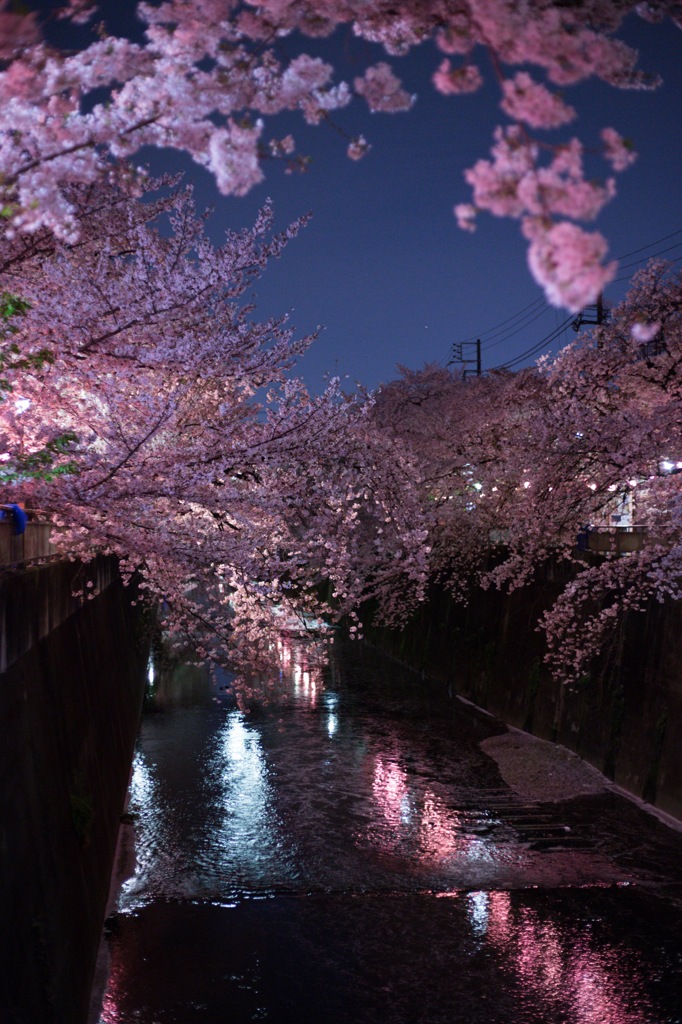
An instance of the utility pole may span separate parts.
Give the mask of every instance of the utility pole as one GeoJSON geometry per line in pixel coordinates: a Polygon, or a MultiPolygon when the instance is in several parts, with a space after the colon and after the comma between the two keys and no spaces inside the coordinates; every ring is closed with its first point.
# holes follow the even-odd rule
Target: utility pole
{"type": "MultiPolygon", "coordinates": [[[[470,364],[475,364],[476,368],[475,372],[478,377],[482,376],[481,342],[480,338],[473,342],[452,343],[452,351],[453,357],[447,365],[451,365],[457,362],[465,365],[470,364]],[[476,354],[475,358],[465,358],[464,353],[465,346],[469,348],[474,345],[476,346],[476,354]]],[[[466,369],[463,370],[463,378],[466,379],[467,373],[473,372],[466,369]]]]}
{"type": "Polygon", "coordinates": [[[594,325],[599,326],[605,323],[609,317],[609,311],[604,305],[602,292],[598,296],[596,305],[591,305],[586,307],[580,312],[571,325],[574,331],[578,332],[583,326],[590,325],[594,325]]]}

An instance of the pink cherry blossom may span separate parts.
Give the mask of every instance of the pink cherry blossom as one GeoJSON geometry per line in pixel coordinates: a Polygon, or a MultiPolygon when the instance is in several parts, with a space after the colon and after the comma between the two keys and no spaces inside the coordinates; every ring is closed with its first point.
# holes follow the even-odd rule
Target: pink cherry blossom
{"type": "Polygon", "coordinates": [[[389,65],[381,61],[376,65],[367,69],[362,77],[355,77],[354,86],[357,93],[365,98],[371,111],[395,112],[408,110],[413,104],[416,97],[410,95],[401,88],[400,82],[393,73],[389,65]]]}
{"type": "Polygon", "coordinates": [[[371,147],[363,135],[359,135],[348,144],[347,151],[348,157],[356,161],[362,159],[369,151],[371,147]]]}
{"type": "Polygon", "coordinates": [[[470,169],[465,172],[465,179],[473,188],[473,199],[477,208],[486,210],[498,216],[521,217],[527,207],[519,196],[519,185],[528,174],[532,174],[537,156],[537,147],[527,142],[519,128],[513,126],[506,129],[498,127],[495,131],[495,144],[491,149],[492,161],[480,160],[470,169]]]}
{"type": "MultiPolygon", "coordinates": [[[[473,54],[477,50],[489,57],[502,91],[502,107],[524,130],[514,136],[507,128],[506,143],[518,152],[501,155],[499,137],[491,160],[480,159],[467,174],[478,210],[519,219],[543,206],[546,218],[591,219],[601,197],[590,181],[567,175],[560,189],[555,188],[556,164],[542,162],[538,141],[525,134],[528,129],[558,128],[573,117],[573,107],[530,73],[565,88],[595,76],[618,88],[652,88],[658,80],[637,71],[636,53],[616,36],[630,10],[652,20],[678,19],[675,4],[603,1],[596,14],[593,4],[516,3],[511,0],[472,0],[464,6],[443,5],[442,0],[385,4],[382,0],[269,0],[237,6],[224,0],[165,0],[159,4],[139,3],[137,10],[146,28],[142,43],[107,36],[74,53],[64,53],[41,42],[37,15],[17,13],[3,0],[0,6],[0,49],[5,61],[0,77],[0,200],[9,232],[36,232],[46,225],[62,239],[73,239],[74,212],[64,190],[68,183],[88,184],[108,177],[111,159],[127,161],[144,146],[177,147],[212,172],[221,191],[240,195],[263,179],[257,163],[274,148],[259,145],[266,119],[284,110],[298,110],[308,124],[318,124],[352,101],[353,91],[347,82],[335,80],[332,66],[312,52],[286,58],[278,40],[297,34],[312,41],[346,25],[360,39],[380,45],[388,55],[399,56],[432,39],[443,53],[464,58],[460,68],[442,61],[432,75],[436,88],[449,96],[479,88],[483,76],[473,54]],[[517,163],[529,162],[525,179],[517,163]]],[[[404,111],[413,101],[387,62],[378,62],[355,77],[355,92],[363,95],[373,110],[404,111]]],[[[602,132],[603,155],[615,171],[623,171],[635,158],[632,149],[613,128],[602,132]]],[[[80,25],[97,13],[90,0],[70,0],[60,13],[80,25]]],[[[362,156],[370,144],[353,140],[346,150],[353,160],[362,156]]],[[[286,150],[289,167],[305,165],[292,148],[286,150]]],[[[611,180],[598,187],[613,196],[616,188],[611,180]]]]}
{"type": "Polygon", "coordinates": [[[612,128],[604,128],[601,132],[601,138],[604,145],[604,153],[605,157],[611,164],[614,170],[618,172],[627,169],[638,157],[631,144],[612,128]]]}
{"type": "Polygon", "coordinates": [[[576,313],[592,302],[616,274],[616,262],[602,266],[601,261],[607,252],[607,242],[599,232],[588,233],[576,225],[566,221],[555,224],[546,230],[542,222],[528,218],[524,223],[524,231],[531,240],[528,256],[529,266],[534,277],[543,288],[548,302],[576,313]]]}
{"type": "Polygon", "coordinates": [[[560,96],[552,93],[543,85],[534,81],[527,72],[519,72],[511,79],[505,80],[503,84],[503,95],[502,108],[513,120],[522,121],[534,128],[556,128],[575,119],[576,115],[575,109],[564,102],[560,96]]]}
{"type": "Polygon", "coordinates": [[[273,212],[266,206],[251,230],[226,233],[223,245],[215,248],[204,234],[205,220],[195,213],[190,189],[155,197],[163,182],[147,184],[142,202],[115,184],[71,185],[64,191],[77,222],[78,245],[62,244],[45,227],[0,243],[0,291],[22,295],[30,305],[0,342],[5,383],[16,386],[17,401],[0,402],[0,449],[8,454],[0,480],[22,475],[22,461],[68,431],[75,440],[56,457],[50,474],[23,479],[22,489],[31,506],[60,527],[57,543],[65,555],[90,558],[94,549],[118,556],[124,578],[141,577],[148,597],[163,603],[167,633],[202,657],[252,668],[268,664],[283,615],[334,617],[349,613],[371,596],[394,622],[422,595],[425,581],[425,526],[407,461],[370,427],[371,400],[343,395],[336,379],[316,398],[291,373],[296,358],[313,339],[297,337],[285,318],[258,321],[240,298],[304,223],[273,234],[273,212]],[[323,582],[335,592],[332,604],[319,599],[323,582]],[[45,350],[51,356],[48,364],[29,363],[45,350]]]}
{"type": "Polygon", "coordinates": [[[637,322],[632,325],[631,330],[632,337],[637,341],[643,343],[647,343],[655,338],[659,332],[661,325],[657,322],[646,324],[637,322]]]}
{"type": "Polygon", "coordinates": [[[618,639],[625,615],[644,609],[649,601],[682,600],[682,474],[670,470],[682,466],[681,394],[682,318],[680,314],[681,275],[659,261],[637,274],[630,292],[604,323],[582,333],[555,358],[545,357],[536,368],[515,373],[497,372],[464,381],[461,374],[436,366],[403,371],[401,378],[381,388],[373,413],[379,426],[410,456],[420,484],[429,531],[429,560],[432,577],[463,601],[479,586],[512,589],[529,584],[548,563],[557,569],[553,585],[567,581],[537,623],[547,642],[546,662],[556,677],[567,682],[588,674],[594,657],[618,639]],[[600,530],[600,541],[614,544],[614,553],[585,558],[575,550],[578,533],[587,523],[600,530]],[[618,557],[615,528],[625,507],[639,530],[618,536],[632,543],[643,533],[643,546],[618,557]],[[644,350],[636,337],[646,323],[642,336],[655,343],[644,350]]]}
{"type": "Polygon", "coordinates": [[[478,66],[467,64],[453,69],[450,60],[444,60],[433,75],[433,84],[438,91],[445,95],[452,95],[475,92],[483,85],[483,79],[478,66]]]}
{"type": "Polygon", "coordinates": [[[473,232],[476,228],[476,219],[477,209],[471,204],[458,204],[454,207],[454,211],[458,225],[461,229],[473,232]]]}
{"type": "Polygon", "coordinates": [[[226,128],[217,129],[211,133],[208,154],[208,168],[213,173],[219,190],[225,194],[244,195],[264,178],[258,153],[258,142],[264,125],[259,120],[253,127],[243,127],[230,122],[226,128]]]}

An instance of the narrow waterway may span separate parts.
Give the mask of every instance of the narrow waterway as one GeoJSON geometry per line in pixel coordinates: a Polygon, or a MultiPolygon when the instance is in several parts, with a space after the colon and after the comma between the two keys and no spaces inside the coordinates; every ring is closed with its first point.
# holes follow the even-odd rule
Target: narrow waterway
{"type": "Polygon", "coordinates": [[[511,790],[479,743],[502,729],[492,720],[360,644],[339,645],[322,679],[293,648],[290,693],[275,705],[242,713],[223,686],[187,672],[155,693],[144,716],[131,786],[137,865],[121,894],[118,912],[108,925],[111,968],[100,1024],[216,1024],[266,1021],[276,1024],[451,1024],[457,1022],[536,1024],[666,1024],[682,1021],[681,836],[609,792],[552,804],[529,800],[511,790]]]}

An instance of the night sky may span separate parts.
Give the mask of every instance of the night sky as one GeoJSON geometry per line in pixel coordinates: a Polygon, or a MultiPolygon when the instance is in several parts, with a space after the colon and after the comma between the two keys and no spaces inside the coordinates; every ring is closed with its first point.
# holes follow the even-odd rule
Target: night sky
{"type": "MultiPolygon", "coordinates": [[[[338,373],[371,388],[396,376],[398,363],[415,369],[427,362],[449,362],[452,344],[481,338],[483,369],[506,364],[515,369],[533,363],[542,352],[555,351],[574,338],[568,313],[548,307],[526,268],[525,245],[517,223],[481,213],[475,235],[457,229],[452,205],[471,199],[462,171],[488,153],[495,125],[505,122],[492,74],[484,89],[471,96],[445,98],[436,93],[429,79],[443,56],[429,43],[400,60],[391,59],[378,48],[337,33],[331,40],[304,40],[299,48],[326,57],[346,79],[360,73],[366,63],[388,58],[408,89],[419,97],[410,113],[371,115],[361,100],[332,116],[337,127],[308,128],[298,115],[284,115],[266,124],[263,140],[293,132],[300,152],[312,157],[307,173],[287,175],[276,161],[266,167],[266,181],[244,198],[220,198],[206,172],[175,152],[144,151],[154,170],[183,168],[195,185],[199,204],[213,206],[210,234],[219,243],[224,229],[249,225],[267,195],[273,198],[278,228],[308,210],[314,215],[309,225],[268,270],[249,297],[255,299],[260,317],[289,311],[299,334],[323,327],[318,339],[301,361],[300,370],[313,391],[321,388],[324,373],[338,373]],[[365,134],[373,150],[357,164],[345,157],[347,135],[365,134]]],[[[682,34],[671,23],[655,27],[634,16],[626,26],[625,39],[640,50],[640,67],[663,74],[664,84],[657,92],[620,91],[600,83],[589,83],[567,91],[567,100],[578,108],[579,120],[569,127],[587,144],[597,145],[601,127],[612,126],[631,139],[641,155],[633,167],[617,177],[619,193],[594,225],[610,239],[609,258],[623,256],[617,281],[605,291],[606,303],[619,301],[643,257],[664,252],[671,259],[682,257],[682,133],[682,34]]],[[[108,23],[113,32],[129,29],[120,8],[108,23]]],[[[608,175],[606,162],[594,159],[594,177],[608,175]]],[[[550,142],[566,136],[542,133],[550,142]]],[[[283,42],[295,56],[293,40],[283,42]]],[[[473,345],[463,354],[474,356],[473,345]]]]}

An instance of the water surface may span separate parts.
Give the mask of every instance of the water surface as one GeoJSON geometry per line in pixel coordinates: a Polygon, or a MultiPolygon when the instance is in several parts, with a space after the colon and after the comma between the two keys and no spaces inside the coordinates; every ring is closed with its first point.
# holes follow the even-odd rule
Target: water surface
{"type": "Polygon", "coordinates": [[[515,1022],[530,1024],[657,1024],[678,1021],[682,975],[677,874],[682,842],[649,817],[609,796],[547,806],[530,802],[512,793],[478,743],[501,729],[497,723],[360,644],[339,645],[324,679],[294,650],[289,694],[275,706],[240,712],[221,681],[168,682],[150,703],[143,722],[131,787],[130,809],[135,815],[137,870],[124,887],[110,937],[112,968],[100,1024],[270,1021],[276,1024],[515,1022]],[[657,857],[632,858],[632,834],[653,841],[657,857]],[[608,835],[600,831],[599,819],[608,820],[608,835]]]}

